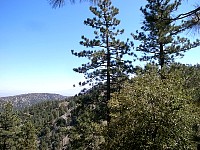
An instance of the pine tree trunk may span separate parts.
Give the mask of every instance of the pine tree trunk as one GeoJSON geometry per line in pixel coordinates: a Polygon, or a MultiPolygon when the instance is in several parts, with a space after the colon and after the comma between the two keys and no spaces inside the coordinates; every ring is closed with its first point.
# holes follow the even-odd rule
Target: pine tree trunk
{"type": "MultiPolygon", "coordinates": [[[[110,95],[111,91],[110,90],[110,55],[109,42],[108,33],[106,33],[106,40],[107,54],[107,97],[106,102],[108,107],[108,101],[109,101],[111,96],[110,95]]],[[[109,125],[110,119],[110,112],[108,108],[107,109],[107,121],[109,125]]],[[[108,25],[107,26],[108,28],[108,25]]]]}
{"type": "Polygon", "coordinates": [[[163,73],[163,70],[162,70],[165,64],[165,56],[164,52],[163,43],[160,43],[160,55],[159,53],[160,57],[159,59],[161,60],[159,60],[160,62],[159,61],[161,69],[160,71],[161,79],[165,79],[165,77],[163,73]]]}
{"type": "Polygon", "coordinates": [[[160,43],[160,61],[161,71],[164,65],[164,58],[165,60],[164,55],[164,50],[163,45],[164,44],[160,43]]]}

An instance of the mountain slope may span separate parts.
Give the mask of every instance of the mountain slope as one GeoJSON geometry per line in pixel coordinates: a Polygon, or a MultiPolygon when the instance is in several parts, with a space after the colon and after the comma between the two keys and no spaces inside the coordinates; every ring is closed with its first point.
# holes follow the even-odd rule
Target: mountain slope
{"type": "Polygon", "coordinates": [[[12,103],[15,108],[22,108],[33,105],[34,104],[41,103],[39,102],[46,101],[59,100],[63,100],[68,97],[60,95],[59,94],[45,93],[30,93],[28,94],[24,94],[13,96],[4,97],[0,97],[0,103],[3,103],[9,101],[12,103]]]}

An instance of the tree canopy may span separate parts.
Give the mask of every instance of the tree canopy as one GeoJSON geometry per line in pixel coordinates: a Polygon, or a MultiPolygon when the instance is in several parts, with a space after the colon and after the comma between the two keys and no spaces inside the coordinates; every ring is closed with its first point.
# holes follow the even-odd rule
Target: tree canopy
{"type": "Polygon", "coordinates": [[[173,13],[178,9],[181,4],[182,0],[168,1],[170,0],[156,0],[158,1],[151,0],[147,0],[147,3],[145,7],[140,9],[142,12],[144,16],[143,26],[140,28],[144,31],[140,33],[137,29],[136,34],[132,34],[134,39],[140,41],[141,43],[137,48],[136,50],[142,52],[143,56],[139,60],[146,61],[154,62],[156,63],[162,68],[170,63],[174,61],[175,57],[182,56],[183,56],[183,52],[185,52],[200,45],[200,43],[199,39],[196,39],[196,41],[192,42],[187,38],[185,37],[180,37],[180,34],[184,31],[188,29],[188,22],[181,23],[177,25],[178,24],[173,22],[173,13]]]}
{"type": "Polygon", "coordinates": [[[110,125],[109,130],[113,136],[109,142],[109,149],[136,149],[140,150],[147,149],[183,149],[181,150],[190,149],[195,149],[196,145],[194,141],[192,143],[193,133],[194,135],[193,125],[199,123],[199,115],[198,117],[199,108],[193,102],[192,98],[184,86],[185,82],[184,78],[181,78],[182,70],[177,70],[168,74],[168,77],[163,81],[159,76],[158,71],[155,67],[151,67],[143,74],[139,74],[129,82],[124,85],[122,91],[113,95],[111,101],[110,99],[109,104],[111,111],[111,121],[110,125]]]}

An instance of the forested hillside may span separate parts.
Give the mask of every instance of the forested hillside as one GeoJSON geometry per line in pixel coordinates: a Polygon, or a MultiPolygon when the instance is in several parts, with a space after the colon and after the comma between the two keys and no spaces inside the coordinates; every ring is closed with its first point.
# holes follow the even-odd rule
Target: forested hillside
{"type": "Polygon", "coordinates": [[[43,93],[30,93],[28,94],[24,94],[13,96],[4,97],[0,97],[0,103],[3,103],[8,101],[12,103],[14,107],[14,108],[18,108],[18,109],[30,106],[34,104],[41,103],[39,102],[45,101],[62,100],[63,100],[68,97],[60,95],[59,94],[43,93]]]}
{"type": "Polygon", "coordinates": [[[70,113],[68,107],[68,101],[45,101],[47,102],[42,102],[27,108],[20,112],[20,116],[23,117],[29,116],[31,121],[35,127],[37,131],[37,135],[39,143],[38,148],[43,150],[48,149],[58,149],[64,146],[68,141],[67,137],[67,133],[69,122],[70,113]]]}
{"type": "Polygon", "coordinates": [[[90,85],[90,89],[84,89],[81,93],[63,100],[45,101],[34,98],[35,103],[31,105],[27,105],[20,110],[15,110],[9,101],[13,101],[12,98],[6,103],[2,105],[0,113],[0,149],[5,150],[87,150],[195,150],[200,148],[200,65],[183,64],[175,62],[176,58],[183,57],[185,52],[200,46],[200,40],[196,39],[192,41],[183,34],[193,27],[200,24],[199,17],[200,13],[198,9],[191,13],[190,20],[182,14],[174,16],[178,9],[182,4],[182,0],[147,0],[145,5],[140,8],[144,18],[140,29],[131,34],[133,39],[120,40],[119,37],[124,33],[124,29],[118,29],[121,21],[116,18],[119,13],[119,9],[113,6],[111,0],[99,0],[98,5],[89,7],[94,18],[87,18],[84,22],[85,25],[94,29],[94,38],[89,38],[85,35],[81,37],[80,43],[85,49],[77,52],[72,49],[72,55],[81,58],[87,59],[89,61],[72,70],[85,76],[85,81],[78,81],[80,86],[90,85]],[[137,60],[143,62],[144,66],[135,66],[133,62],[137,60]]]}
{"type": "MultiPolygon", "coordinates": [[[[1,140],[0,145],[0,149],[8,149],[11,147],[16,148],[16,145],[20,144],[20,141],[14,141],[19,135],[21,139],[26,138],[19,134],[26,134],[24,130],[26,130],[24,124],[28,123],[28,127],[32,129],[27,129],[30,134],[35,138],[30,137],[26,137],[36,141],[35,142],[35,147],[31,149],[37,148],[42,150],[53,149],[58,149],[62,147],[69,142],[68,135],[70,111],[68,108],[68,101],[62,101],[45,101],[31,106],[23,109],[19,111],[14,110],[11,103],[6,103],[1,107],[0,118],[1,116],[0,123],[0,132],[1,130],[0,138],[1,140]],[[9,134],[6,137],[5,138],[5,134],[9,134]]],[[[30,143],[29,147],[34,143],[30,143]]]]}
{"type": "Polygon", "coordinates": [[[14,147],[24,140],[22,135],[27,133],[32,134],[25,140],[35,140],[36,147],[32,149],[44,150],[51,149],[82,149],[85,147],[95,149],[103,149],[109,145],[109,149],[129,149],[133,147],[137,149],[145,149],[150,146],[160,149],[167,143],[174,149],[178,148],[185,149],[185,146],[195,149],[200,139],[198,121],[199,123],[199,108],[200,90],[199,86],[200,82],[200,65],[194,65],[172,64],[170,68],[165,70],[170,78],[160,81],[156,66],[148,65],[143,69],[139,67],[137,76],[124,83],[120,93],[112,94],[112,98],[109,103],[111,118],[109,129],[105,129],[108,123],[105,119],[105,110],[101,100],[105,98],[102,92],[102,86],[96,86],[87,91],[83,94],[78,95],[62,101],[46,101],[35,104],[20,111],[15,111],[9,103],[1,110],[0,128],[1,132],[0,137],[1,141],[0,145],[1,149],[10,149],[7,147],[14,147]],[[107,131],[113,142],[106,143],[107,131]],[[14,141],[15,138],[20,136],[21,141],[14,141]],[[180,142],[178,146],[171,143],[180,142]],[[5,137],[5,133],[13,135],[5,137]],[[7,146],[3,148],[3,140],[7,146]],[[6,129],[5,127],[10,125],[9,124],[13,126],[6,129]]]}

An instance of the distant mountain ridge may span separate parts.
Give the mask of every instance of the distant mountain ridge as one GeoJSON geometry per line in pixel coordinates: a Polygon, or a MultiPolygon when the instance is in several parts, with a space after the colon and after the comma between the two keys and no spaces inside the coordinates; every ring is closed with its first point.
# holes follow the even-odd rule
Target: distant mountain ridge
{"type": "Polygon", "coordinates": [[[0,97],[0,103],[3,103],[9,101],[12,103],[15,108],[22,108],[33,105],[34,104],[41,103],[39,102],[45,101],[62,100],[66,99],[67,97],[68,96],[63,96],[59,94],[47,93],[31,93],[27,94],[22,94],[14,96],[0,97]]]}

